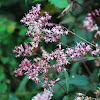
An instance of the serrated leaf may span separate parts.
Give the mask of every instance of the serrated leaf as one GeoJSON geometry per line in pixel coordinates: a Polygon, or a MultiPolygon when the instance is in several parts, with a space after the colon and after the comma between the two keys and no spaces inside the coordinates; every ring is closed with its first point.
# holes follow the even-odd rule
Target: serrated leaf
{"type": "Polygon", "coordinates": [[[68,5],[68,1],[66,0],[48,0],[50,3],[55,5],[55,7],[62,8],[66,8],[68,5]]]}

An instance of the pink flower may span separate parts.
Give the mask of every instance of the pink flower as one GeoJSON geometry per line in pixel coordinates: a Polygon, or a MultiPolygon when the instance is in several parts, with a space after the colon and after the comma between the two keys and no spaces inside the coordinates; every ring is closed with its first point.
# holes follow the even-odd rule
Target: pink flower
{"type": "Polygon", "coordinates": [[[86,16],[84,21],[83,22],[83,28],[90,32],[95,32],[96,30],[96,35],[93,37],[97,37],[95,36],[100,35],[99,28],[99,27],[95,22],[94,17],[98,17],[96,16],[100,17],[100,7],[99,10],[96,9],[90,13],[89,12],[87,16],[86,16]]]}
{"type": "Polygon", "coordinates": [[[30,100],[51,100],[51,98],[53,95],[50,91],[46,90],[41,94],[39,93],[30,100]]]}

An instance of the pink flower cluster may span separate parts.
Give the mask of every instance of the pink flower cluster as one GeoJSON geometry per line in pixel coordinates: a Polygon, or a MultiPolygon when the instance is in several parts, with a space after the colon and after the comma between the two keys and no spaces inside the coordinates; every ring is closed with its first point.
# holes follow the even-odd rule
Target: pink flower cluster
{"type": "Polygon", "coordinates": [[[38,94],[31,99],[32,100],[50,100],[53,95],[50,91],[46,90],[45,90],[43,94],[38,93],[38,94]]]}
{"type": "Polygon", "coordinates": [[[48,12],[44,12],[45,15],[43,16],[40,15],[40,8],[41,10],[40,6],[42,5],[38,4],[37,4],[35,8],[33,5],[32,10],[30,10],[28,14],[25,15],[21,21],[23,23],[28,26],[28,28],[27,35],[31,36],[34,43],[35,41],[35,44],[39,44],[37,43],[41,42],[42,37],[45,41],[46,42],[55,42],[60,39],[60,35],[64,34],[68,34],[68,31],[65,31],[59,24],[58,26],[53,24],[54,23],[47,22],[51,19],[51,15],[48,14],[48,12]],[[52,25],[52,29],[51,27],[52,25]]]}
{"type": "Polygon", "coordinates": [[[25,43],[25,44],[24,48],[21,43],[20,46],[15,46],[15,50],[14,48],[13,52],[17,53],[16,57],[18,57],[22,55],[23,56],[32,56],[33,54],[33,50],[37,48],[38,46],[39,45],[34,42],[28,42],[30,43],[25,43]]]}
{"type": "MultiPolygon", "coordinates": [[[[52,90],[53,92],[52,88],[54,85],[59,79],[60,78],[56,78],[55,80],[49,77],[50,70],[52,69],[57,72],[66,71],[66,67],[64,67],[70,63],[70,59],[73,59],[77,57],[79,58],[85,56],[89,53],[93,56],[94,55],[96,55],[100,53],[100,49],[97,48],[93,49],[92,50],[92,46],[87,44],[83,42],[81,42],[76,44],[78,45],[72,48],[66,48],[66,50],[65,50],[61,48],[61,44],[57,45],[60,47],[49,53],[42,48],[44,47],[40,47],[40,48],[42,52],[42,57],[37,57],[33,59],[25,58],[21,63],[19,66],[19,68],[14,70],[15,76],[20,76],[28,74],[29,75],[28,78],[34,80],[35,80],[36,83],[42,83],[42,87],[44,88],[44,93],[41,95],[39,94],[32,99],[33,100],[50,100],[52,95],[51,94],[52,90]],[[52,60],[56,60],[56,62],[52,64],[50,64],[51,59],[52,60]],[[45,92],[45,91],[48,87],[49,89],[45,92]],[[47,99],[44,99],[45,98],[47,99]]],[[[68,31],[63,29],[63,27],[62,26],[47,22],[51,19],[51,17],[47,12],[43,12],[46,14],[44,16],[40,16],[40,4],[37,4],[36,7],[32,7],[32,11],[31,9],[28,14],[25,15],[21,21],[23,23],[28,26],[27,36],[28,34],[31,38],[32,36],[32,41],[28,43],[25,43],[25,44],[23,47],[22,44],[19,46],[15,46],[15,50],[14,48],[13,52],[17,53],[16,57],[23,56],[33,56],[33,53],[36,48],[39,48],[39,41],[40,43],[42,38],[43,40],[44,38],[45,42],[57,42],[57,40],[59,40],[61,35],[66,34],[67,36],[68,32],[68,31]]],[[[53,72],[52,75],[53,77],[53,72]]]]}
{"type": "Polygon", "coordinates": [[[94,18],[96,17],[100,17],[100,8],[99,10],[95,9],[96,10],[90,13],[89,12],[87,16],[86,16],[84,21],[83,22],[83,28],[90,32],[94,32],[95,30],[96,34],[95,37],[98,35],[100,35],[100,32],[99,27],[95,22],[94,18]]]}
{"type": "Polygon", "coordinates": [[[53,60],[55,59],[56,61],[56,63],[52,65],[52,69],[53,68],[59,72],[61,71],[65,71],[67,69],[63,67],[63,66],[68,64],[69,62],[67,58],[67,54],[65,52],[64,54],[64,49],[61,49],[60,46],[62,45],[59,45],[59,48],[54,51],[55,52],[50,53],[46,52],[43,48],[41,48],[43,53],[42,55],[44,59],[45,58],[48,63],[50,60],[50,59],[53,60]]]}
{"type": "MultiPolygon", "coordinates": [[[[96,50],[93,50],[91,45],[89,45],[83,42],[81,42],[76,44],[78,45],[73,48],[66,48],[65,52],[64,49],[61,49],[61,44],[59,44],[59,48],[57,49],[53,52],[49,53],[44,50],[42,46],[41,49],[43,53],[42,54],[42,58],[37,57],[32,60],[28,60],[27,58],[24,59],[19,66],[20,67],[13,72],[16,73],[16,76],[21,75],[19,76],[27,74],[30,76],[27,78],[34,80],[35,80],[36,83],[38,83],[42,82],[44,90],[45,89],[48,87],[49,87],[50,91],[54,91],[52,89],[52,85],[53,87],[55,82],[56,83],[59,79],[59,78],[55,80],[50,80],[48,76],[50,69],[53,69],[58,72],[64,71],[66,70],[65,65],[67,65],[69,63],[68,59],[71,58],[69,59],[73,59],[77,57],[79,57],[77,58],[83,57],[87,55],[89,52],[91,55],[95,55],[100,54],[100,49],[96,48],[96,50]],[[51,61],[49,60],[54,60],[55,58],[56,62],[56,63],[52,64],[48,63],[51,61]],[[41,77],[42,75],[42,79],[41,77]]],[[[29,50],[27,54],[29,54],[32,52],[30,51],[29,50]]]]}
{"type": "Polygon", "coordinates": [[[77,93],[76,92],[77,96],[74,100],[88,100],[88,97],[87,99],[84,97],[85,95],[81,93],[77,93]]]}
{"type": "Polygon", "coordinates": [[[81,57],[85,56],[90,53],[92,56],[95,55],[99,54],[100,53],[100,49],[99,48],[95,48],[95,50],[91,48],[93,47],[93,46],[86,44],[88,43],[81,42],[76,44],[78,45],[73,48],[66,48],[66,52],[68,56],[72,58],[72,59],[76,57],[81,57]]]}
{"type": "Polygon", "coordinates": [[[36,83],[38,83],[42,82],[43,88],[46,89],[46,87],[49,87],[50,91],[52,91],[52,85],[53,87],[55,82],[59,80],[59,78],[55,80],[49,80],[49,77],[47,76],[49,72],[50,68],[52,68],[52,66],[45,60],[38,57],[36,59],[35,57],[33,61],[31,61],[33,60],[29,60],[26,58],[24,59],[19,66],[19,68],[15,70],[14,69],[14,73],[16,73],[15,77],[20,76],[28,74],[29,75],[28,78],[34,80],[35,80],[36,83]],[[31,62],[35,62],[33,63],[31,62]],[[41,77],[42,75],[42,79],[41,77]]]}

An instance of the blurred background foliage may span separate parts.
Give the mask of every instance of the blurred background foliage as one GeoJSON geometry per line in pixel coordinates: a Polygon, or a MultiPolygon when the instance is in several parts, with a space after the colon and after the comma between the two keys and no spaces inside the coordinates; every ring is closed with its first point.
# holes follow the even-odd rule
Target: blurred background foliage
{"type": "MultiPolygon", "coordinates": [[[[58,17],[63,10],[63,9],[67,7],[71,1],[69,0],[18,0],[0,0],[0,100],[29,100],[35,95],[38,93],[43,91],[43,90],[40,85],[36,85],[34,81],[30,80],[27,79],[27,76],[19,77],[15,77],[13,72],[15,68],[17,68],[19,63],[21,62],[21,58],[15,58],[15,54],[12,51],[16,45],[21,45],[19,44],[26,42],[24,41],[29,41],[29,38],[25,36],[26,30],[27,32],[27,27],[20,23],[20,20],[24,15],[26,13],[31,9],[32,5],[34,6],[38,3],[42,3],[42,8],[41,13],[43,13],[43,11],[47,11],[53,16],[52,18],[52,22],[58,23],[62,24],[74,32],[78,35],[91,42],[94,38],[92,33],[83,31],[82,25],[84,18],[87,14],[87,11],[78,5],[74,8],[72,12],[66,14],[62,17],[58,19],[57,17],[58,17]]],[[[93,77],[95,84],[96,82],[96,87],[100,87],[100,69],[99,65],[97,68],[95,61],[86,61],[85,63],[81,62],[72,63],[67,66],[68,70],[68,74],[67,72],[63,73],[60,73],[61,80],[59,82],[67,91],[71,96],[73,100],[76,94],[76,92],[80,92],[87,93],[87,95],[95,97],[96,96],[92,94],[95,90],[92,84],[94,82],[92,82],[89,74],[85,68],[84,66],[87,65],[93,77]]],[[[100,7],[100,0],[77,0],[78,2],[86,7],[91,11],[100,7]]],[[[53,99],[51,100],[67,100],[68,98],[65,94],[63,90],[57,84],[54,86],[53,99]]],[[[62,36],[61,41],[65,44],[70,45],[68,46],[73,46],[77,43],[75,42],[83,41],[78,38],[74,36],[71,34],[67,35],[69,36],[62,36]]],[[[56,43],[51,43],[47,44],[43,42],[42,44],[46,50],[50,52],[56,48],[56,43]]],[[[100,43],[100,40],[95,42],[100,43]]],[[[67,48],[64,46],[63,44],[63,48],[67,48]]],[[[52,60],[51,63],[55,63],[52,60]]]]}

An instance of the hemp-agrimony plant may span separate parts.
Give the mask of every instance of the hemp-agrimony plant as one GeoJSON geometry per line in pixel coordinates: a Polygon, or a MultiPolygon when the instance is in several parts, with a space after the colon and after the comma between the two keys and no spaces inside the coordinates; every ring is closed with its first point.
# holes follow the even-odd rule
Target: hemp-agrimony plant
{"type": "MultiPolygon", "coordinates": [[[[33,80],[37,83],[42,83],[42,87],[44,88],[44,92],[41,96],[41,94],[37,94],[36,96],[31,99],[34,100],[50,100],[52,96],[53,88],[52,88],[55,84],[56,83],[60,85],[61,86],[58,82],[60,80],[60,76],[55,79],[49,75],[52,74],[53,77],[53,73],[51,73],[51,70],[53,70],[57,72],[57,73],[66,71],[67,67],[67,65],[77,58],[82,59],[80,58],[87,57],[89,53],[89,55],[97,57],[100,53],[100,50],[96,44],[95,49],[91,48],[94,46],[84,42],[78,42],[76,46],[72,48],[68,47],[66,49],[62,49],[62,43],[60,42],[60,38],[63,34],[67,35],[72,31],[67,30],[67,28],[66,28],[61,25],[55,23],[51,23],[50,24],[49,19],[50,21],[52,16],[47,12],[44,12],[44,16],[41,15],[40,11],[41,9],[40,4],[37,4],[35,8],[33,5],[32,10],[30,10],[26,15],[25,13],[25,17],[22,18],[21,22],[25,24],[28,28],[28,30],[26,34],[27,35],[31,38],[31,41],[26,43],[24,43],[24,47],[21,43],[20,46],[15,46],[15,50],[14,48],[13,52],[17,53],[16,57],[24,56],[24,58],[19,65],[19,68],[15,69],[14,72],[16,77],[28,74],[28,78],[33,80]],[[42,47],[39,44],[43,39],[46,43],[51,42],[57,42],[58,44],[56,49],[50,53],[48,52],[42,47]],[[42,55],[37,57],[33,57],[34,53],[34,52],[36,49],[40,49],[42,53],[42,55]],[[54,64],[50,64],[51,59],[52,60],[56,60],[54,64]]],[[[68,93],[64,90],[69,97],[69,99],[71,99],[68,93]]],[[[62,89],[64,89],[63,87],[62,89]]]]}

